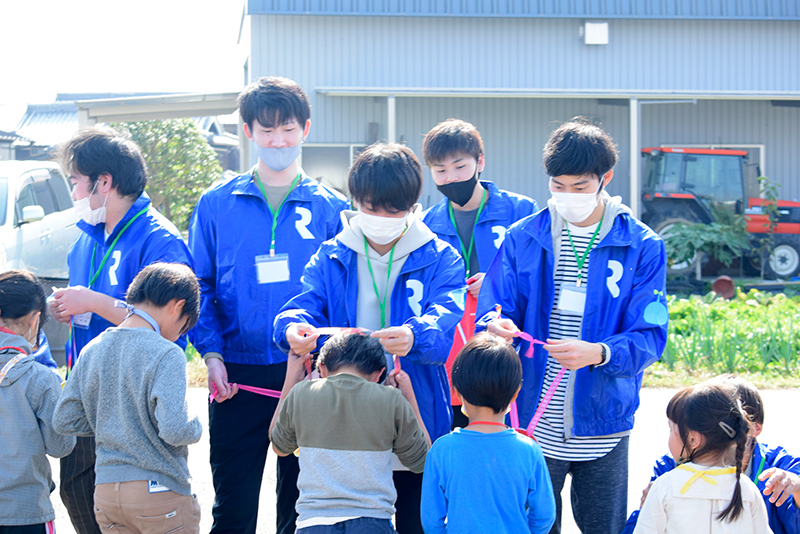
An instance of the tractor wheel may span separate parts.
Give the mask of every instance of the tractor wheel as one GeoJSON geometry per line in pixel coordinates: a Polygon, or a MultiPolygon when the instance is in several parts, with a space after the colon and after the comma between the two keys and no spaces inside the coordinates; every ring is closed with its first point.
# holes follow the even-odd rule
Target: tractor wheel
{"type": "Polygon", "coordinates": [[[765,267],[765,275],[772,279],[779,279],[788,280],[797,275],[800,270],[800,236],[794,235],[781,235],[779,234],[774,236],[774,245],[767,264],[765,267]]]}
{"type": "MultiPolygon", "coordinates": [[[[688,225],[692,224],[696,224],[696,221],[692,221],[682,218],[677,217],[654,221],[653,229],[661,238],[666,240],[671,235],[670,230],[676,225],[680,223],[688,225]]],[[[676,263],[670,258],[667,259],[667,275],[683,275],[695,271],[698,259],[696,253],[687,261],[676,263]]]]}

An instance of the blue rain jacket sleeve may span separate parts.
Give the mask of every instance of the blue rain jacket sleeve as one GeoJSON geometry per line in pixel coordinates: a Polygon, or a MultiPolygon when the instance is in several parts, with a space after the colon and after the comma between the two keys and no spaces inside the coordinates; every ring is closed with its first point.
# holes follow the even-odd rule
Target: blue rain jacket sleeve
{"type": "Polygon", "coordinates": [[[287,356],[273,342],[273,318],[284,304],[303,290],[301,279],[304,267],[322,243],[336,235],[342,227],[339,213],[349,206],[344,197],[305,175],[287,197],[277,216],[275,231],[275,255],[284,257],[288,263],[288,280],[267,282],[260,279],[257,264],[269,257],[274,214],[254,181],[252,171],[214,186],[204,193],[193,214],[190,225],[189,240],[201,289],[201,308],[199,320],[191,334],[193,342],[200,354],[215,352],[222,354],[225,362],[254,365],[266,365],[284,362],[287,356]]]}
{"type": "MultiPolygon", "coordinates": [[[[145,208],[149,208],[131,224],[119,239],[96,280],[90,289],[123,301],[129,285],[142,269],[155,262],[180,263],[194,267],[189,251],[178,230],[172,223],[151,206],[148,194],[143,192],[106,239],[103,224],[92,226],[80,220],[77,224],[82,231],[71,248],[68,257],[70,285],[88,287],[91,277],[92,259],[96,271],[100,265],[111,244],[126,224],[145,208]]],[[[92,314],[91,321],[88,328],[73,327],[77,356],[86,344],[108,328],[115,325],[96,314],[92,314]]],[[[187,337],[183,335],[176,343],[182,348],[186,347],[187,337]]],[[[66,348],[69,354],[71,350],[68,343],[66,348]]]]}
{"type": "MultiPolygon", "coordinates": [[[[665,297],[666,259],[663,242],[648,228],[624,212],[615,217],[610,229],[590,255],[586,302],[581,337],[585,341],[606,343],[611,349],[610,361],[604,366],[586,367],[575,372],[572,434],[580,436],[601,436],[627,431],[633,427],[633,416],[638,405],[642,371],[659,358],[666,342],[668,314],[665,297]]],[[[476,330],[482,330],[496,315],[495,306],[502,305],[502,316],[510,319],[522,330],[540,340],[549,338],[549,322],[555,294],[554,266],[555,260],[548,209],[538,213],[520,221],[510,228],[498,254],[487,272],[478,302],[476,330]]],[[[533,359],[522,358],[523,386],[518,398],[520,424],[527,425],[539,401],[548,353],[535,344],[533,359]]],[[[527,351],[528,342],[520,342],[520,352],[527,351]]]]}
{"type": "MultiPolygon", "coordinates": [[[[505,238],[507,228],[517,221],[539,211],[536,201],[525,196],[499,189],[493,182],[481,180],[481,184],[487,191],[487,203],[476,224],[473,231],[475,236],[474,246],[478,256],[480,272],[486,272],[505,238]]],[[[452,246],[457,252],[461,252],[459,237],[455,228],[449,216],[448,200],[446,197],[427,210],[423,216],[423,221],[438,237],[452,246]]],[[[469,243],[464,243],[467,248],[469,243]]]]}

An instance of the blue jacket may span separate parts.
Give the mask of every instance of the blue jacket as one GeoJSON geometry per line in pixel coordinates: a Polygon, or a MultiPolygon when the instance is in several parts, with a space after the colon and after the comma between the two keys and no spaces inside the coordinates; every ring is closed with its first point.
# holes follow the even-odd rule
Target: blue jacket
{"type": "MultiPolygon", "coordinates": [[[[402,359],[402,370],[409,374],[418,402],[421,415],[432,440],[449,432],[451,423],[449,382],[444,365],[448,356],[456,325],[463,315],[465,294],[464,267],[460,256],[451,246],[438,239],[434,238],[410,253],[392,289],[390,304],[390,326],[407,326],[414,332],[414,344],[407,356],[402,359]]],[[[275,341],[281,349],[288,352],[289,346],[286,340],[286,330],[292,322],[305,322],[317,327],[335,326],[340,327],[356,326],[358,290],[358,255],[339,241],[338,237],[323,244],[306,267],[303,277],[303,291],[284,306],[275,320],[275,341]]]]}
{"type": "Polygon", "coordinates": [[[340,212],[349,206],[344,196],[305,176],[288,195],[277,220],[275,253],[289,255],[289,281],[258,284],[256,265],[256,256],[269,255],[272,220],[272,211],[255,182],[251,171],[226,182],[213,186],[203,194],[192,216],[189,232],[189,241],[201,290],[201,307],[199,321],[190,336],[199,353],[219,352],[227,363],[266,365],[285,362],[287,356],[274,345],[272,332],[273,318],[287,301],[302,290],[301,279],[303,268],[322,242],[335,236],[341,228],[340,212]]]}
{"type": "MultiPolygon", "coordinates": [[[[780,446],[770,448],[769,445],[756,442],[749,465],[751,469],[751,478],[762,494],[766,507],[769,525],[774,534],[800,534],[800,513],[791,496],[779,507],[774,503],[770,502],[771,495],[764,495],[763,492],[766,486],[766,481],[758,481],[757,476],[762,472],[770,468],[774,467],[800,475],[800,458],[791,456],[780,446]],[[763,469],[759,469],[763,459],[763,469]]],[[[675,468],[676,464],[672,456],[668,454],[661,457],[654,466],[654,474],[651,478],[651,482],[675,468]]],[[[632,513],[627,522],[622,534],[632,534],[638,519],[639,509],[632,513]]]]}
{"type": "MultiPolygon", "coordinates": [[[[192,266],[191,256],[177,228],[167,219],[151,206],[148,211],[136,219],[120,238],[97,279],[90,289],[123,301],[132,279],[145,267],[156,262],[180,263],[192,266]]],[[[68,259],[70,285],[88,286],[93,253],[94,257],[94,269],[98,268],[110,245],[125,225],[139,212],[150,205],[150,198],[144,191],[116,226],[107,241],[105,237],[104,224],[90,225],[81,219],[77,224],[82,232],[70,249],[68,259]]],[[[93,313],[88,329],[73,327],[77,355],[89,341],[114,324],[93,313]]],[[[182,337],[178,343],[183,349],[186,345],[186,338],[182,337]]],[[[67,342],[67,352],[71,351],[67,342]]]]}
{"type": "MultiPolygon", "coordinates": [[[[630,215],[627,209],[619,204],[619,198],[609,199],[597,246],[590,254],[581,340],[592,342],[604,342],[611,350],[610,360],[603,366],[582,368],[572,373],[567,395],[572,395],[572,413],[565,413],[565,426],[568,436],[603,436],[632,430],[638,404],[643,370],[661,357],[666,341],[668,316],[665,299],[666,257],[663,241],[653,231],[630,215]]],[[[510,319],[525,332],[542,341],[548,339],[550,317],[555,295],[554,269],[557,255],[554,236],[559,244],[563,221],[551,207],[518,222],[510,228],[498,254],[487,272],[478,302],[476,329],[483,329],[490,320],[496,318],[495,305],[502,305],[502,316],[510,319]],[[555,232],[551,228],[551,212],[556,213],[555,232]]],[[[541,394],[548,353],[539,345],[535,345],[533,359],[522,357],[523,385],[517,401],[520,422],[524,429],[533,416],[541,394]]],[[[527,351],[527,342],[523,342],[520,351],[527,351]]]]}
{"type": "MultiPolygon", "coordinates": [[[[474,245],[476,251],[481,272],[485,272],[494,258],[504,239],[507,228],[517,221],[534,213],[538,210],[536,201],[524,196],[501,190],[492,181],[481,181],[482,186],[487,190],[487,202],[483,211],[480,215],[474,229],[475,240],[474,245]]],[[[423,222],[441,239],[453,246],[457,251],[461,251],[458,234],[449,216],[448,204],[449,200],[445,197],[441,201],[430,208],[423,214],[423,222]]],[[[464,243],[465,247],[469,248],[469,243],[464,243]]],[[[465,262],[469,261],[468,257],[465,262]]]]}

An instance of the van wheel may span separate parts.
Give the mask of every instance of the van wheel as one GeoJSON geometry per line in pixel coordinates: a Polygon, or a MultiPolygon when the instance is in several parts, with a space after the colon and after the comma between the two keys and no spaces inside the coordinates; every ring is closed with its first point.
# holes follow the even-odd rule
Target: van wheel
{"type": "MultiPolygon", "coordinates": [[[[655,223],[653,229],[662,239],[666,240],[671,234],[671,230],[678,224],[683,224],[687,225],[696,224],[696,221],[692,221],[682,218],[677,217],[656,221],[652,221],[655,223]]],[[[667,275],[683,275],[695,271],[698,259],[696,252],[690,259],[679,263],[674,262],[671,258],[667,257],[667,275]]]]}
{"type": "Polygon", "coordinates": [[[797,275],[800,270],[800,237],[795,235],[774,235],[774,245],[769,257],[768,263],[765,267],[765,274],[768,278],[775,279],[782,279],[787,280],[797,275]]]}

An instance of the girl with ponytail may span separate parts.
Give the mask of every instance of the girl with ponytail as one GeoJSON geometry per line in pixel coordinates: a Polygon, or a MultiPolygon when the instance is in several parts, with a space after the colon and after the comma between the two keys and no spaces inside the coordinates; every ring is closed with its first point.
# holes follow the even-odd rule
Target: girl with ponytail
{"type": "Polygon", "coordinates": [[[755,485],[746,477],[742,477],[742,465],[750,428],[749,420],[731,389],[722,385],[706,383],[682,389],[670,401],[667,408],[670,430],[668,445],[672,455],[679,464],[674,470],[659,477],[653,484],[642,507],[634,534],[665,533],[686,533],[699,534],[723,532],[730,534],[745,533],[749,534],[770,533],[765,505],[755,485]]]}

